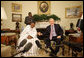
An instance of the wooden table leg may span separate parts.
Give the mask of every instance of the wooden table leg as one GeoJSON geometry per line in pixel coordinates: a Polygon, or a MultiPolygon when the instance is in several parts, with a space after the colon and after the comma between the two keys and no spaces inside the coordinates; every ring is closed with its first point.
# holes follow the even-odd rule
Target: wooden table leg
{"type": "MultiPolygon", "coordinates": [[[[69,56],[70,54],[70,47],[69,45],[68,54],[69,56]]],[[[69,43],[70,41],[70,35],[69,37],[69,43]]]]}

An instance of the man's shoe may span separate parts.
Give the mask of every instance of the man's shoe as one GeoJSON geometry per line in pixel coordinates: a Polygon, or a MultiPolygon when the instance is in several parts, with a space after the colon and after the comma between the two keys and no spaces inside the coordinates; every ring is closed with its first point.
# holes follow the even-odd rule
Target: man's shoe
{"type": "Polygon", "coordinates": [[[45,46],[45,48],[50,48],[52,46],[45,46]]]}
{"type": "Polygon", "coordinates": [[[52,57],[57,57],[55,54],[51,53],[48,55],[52,57]]]}
{"type": "Polygon", "coordinates": [[[48,48],[48,46],[45,46],[45,48],[48,48]]]}

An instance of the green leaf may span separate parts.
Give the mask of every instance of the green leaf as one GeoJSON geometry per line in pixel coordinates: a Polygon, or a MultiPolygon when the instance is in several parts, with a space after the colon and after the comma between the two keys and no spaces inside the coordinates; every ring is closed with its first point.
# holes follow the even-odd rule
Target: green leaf
{"type": "Polygon", "coordinates": [[[44,14],[40,15],[37,14],[33,15],[34,20],[37,21],[41,21],[50,20],[48,19],[53,18],[56,22],[56,20],[60,20],[61,19],[57,16],[53,14],[48,16],[49,15],[44,14]]]}

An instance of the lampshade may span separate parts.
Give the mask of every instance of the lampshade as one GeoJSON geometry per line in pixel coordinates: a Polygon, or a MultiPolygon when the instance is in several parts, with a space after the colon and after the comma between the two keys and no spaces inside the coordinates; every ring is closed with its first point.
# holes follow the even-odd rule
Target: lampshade
{"type": "Polygon", "coordinates": [[[83,15],[82,13],[81,19],[83,19],[83,15]]]}
{"type": "Polygon", "coordinates": [[[2,20],[7,19],[7,16],[5,11],[3,7],[1,7],[1,18],[2,20]]]}

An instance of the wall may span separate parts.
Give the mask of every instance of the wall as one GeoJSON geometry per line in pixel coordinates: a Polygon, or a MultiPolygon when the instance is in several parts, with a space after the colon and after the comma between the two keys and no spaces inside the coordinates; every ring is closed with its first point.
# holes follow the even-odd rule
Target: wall
{"type": "MultiPolygon", "coordinates": [[[[5,28],[15,29],[15,25],[16,27],[15,22],[12,22],[12,16],[11,5],[12,7],[11,3],[17,3],[22,4],[22,13],[21,11],[22,17],[22,22],[20,24],[21,28],[23,25],[25,28],[26,25],[24,23],[25,17],[25,15],[26,17],[28,12],[32,12],[33,15],[38,13],[37,9],[38,11],[37,6],[37,1],[1,1],[1,6],[3,6],[4,7],[7,14],[8,18],[7,20],[2,21],[2,26],[1,27],[2,29],[5,28]]],[[[74,29],[76,29],[75,25],[76,25],[78,18],[70,19],[66,19],[65,16],[65,8],[68,7],[77,6],[81,5],[82,7],[82,12],[83,10],[83,2],[81,1],[51,1],[51,14],[54,14],[61,18],[61,21],[57,21],[56,23],[58,23],[66,29],[69,29],[69,25],[72,21],[74,24],[74,29]]],[[[36,28],[44,28],[48,25],[50,24],[47,22],[37,22],[36,24],[36,28]]]]}
{"type": "Polygon", "coordinates": [[[22,22],[20,24],[21,26],[25,26],[24,21],[26,15],[27,17],[28,12],[33,12],[31,13],[35,14],[37,13],[37,9],[36,5],[37,7],[37,2],[35,1],[27,1],[29,2],[25,1],[1,1],[1,6],[4,7],[5,10],[7,14],[8,18],[7,20],[2,21],[2,28],[1,26],[2,29],[5,28],[15,29],[16,25],[15,26],[15,22],[12,22],[12,13],[15,13],[11,11],[13,10],[11,9],[12,5],[10,4],[14,3],[17,3],[22,4],[22,13],[21,11],[22,17],[22,22]]]}

